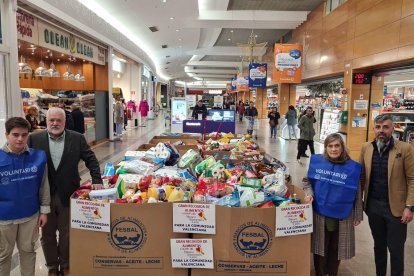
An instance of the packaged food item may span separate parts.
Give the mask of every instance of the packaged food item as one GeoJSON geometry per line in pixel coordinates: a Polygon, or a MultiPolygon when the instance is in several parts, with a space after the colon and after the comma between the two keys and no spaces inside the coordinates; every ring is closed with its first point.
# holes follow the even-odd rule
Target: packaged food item
{"type": "Polygon", "coordinates": [[[240,207],[240,197],[239,192],[236,188],[230,195],[227,195],[217,200],[215,204],[221,206],[236,207],[240,207]]]}
{"type": "Polygon", "coordinates": [[[240,199],[240,206],[243,207],[255,207],[265,202],[265,196],[264,192],[260,192],[255,190],[256,189],[248,188],[246,190],[245,188],[242,194],[241,192],[240,199]]]}
{"type": "Polygon", "coordinates": [[[160,165],[147,158],[142,158],[144,159],[126,161],[123,167],[124,171],[127,173],[132,173],[146,175],[151,174],[155,171],[160,168],[160,165]]]}
{"type": "Polygon", "coordinates": [[[140,159],[144,157],[145,157],[145,152],[141,151],[127,151],[124,156],[124,160],[126,161],[131,160],[140,159]]]}
{"type": "Polygon", "coordinates": [[[107,163],[105,166],[105,167],[104,171],[103,176],[113,176],[115,173],[115,169],[113,164],[111,163],[107,163]]]}
{"type": "Polygon", "coordinates": [[[261,180],[256,178],[250,178],[242,176],[240,180],[240,185],[245,187],[249,187],[253,188],[258,189],[262,188],[261,180]]]}
{"type": "Polygon", "coordinates": [[[184,197],[184,193],[182,189],[178,187],[175,188],[175,189],[171,191],[170,195],[168,197],[168,202],[174,202],[183,201],[184,197]]]}
{"type": "Polygon", "coordinates": [[[178,165],[178,167],[183,168],[193,168],[202,161],[201,155],[197,152],[192,149],[189,149],[180,159],[178,165]]]}
{"type": "Polygon", "coordinates": [[[205,169],[211,166],[216,163],[216,159],[215,161],[214,157],[210,156],[201,162],[197,165],[196,164],[195,170],[197,174],[199,174],[203,173],[205,169]]]}
{"type": "Polygon", "coordinates": [[[117,190],[117,188],[109,188],[111,189],[92,190],[90,190],[89,194],[89,198],[92,200],[106,200],[104,199],[111,201],[111,200],[115,201],[119,196],[117,190]]]}

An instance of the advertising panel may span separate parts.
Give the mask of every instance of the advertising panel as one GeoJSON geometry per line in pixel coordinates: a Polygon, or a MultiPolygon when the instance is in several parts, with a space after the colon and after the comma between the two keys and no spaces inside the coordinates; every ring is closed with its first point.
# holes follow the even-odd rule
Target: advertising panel
{"type": "Polygon", "coordinates": [[[249,90],[249,77],[247,76],[245,76],[241,73],[239,73],[237,77],[236,88],[237,91],[244,91],[248,92],[249,90]]]}
{"type": "Polygon", "coordinates": [[[249,64],[249,87],[255,87],[264,88],[266,87],[267,75],[267,64],[265,63],[262,64],[258,63],[251,63],[253,64],[249,64]]]}
{"type": "Polygon", "coordinates": [[[238,78],[234,77],[232,78],[231,79],[231,89],[232,91],[236,91],[237,79],[238,78]]]}
{"type": "Polygon", "coordinates": [[[273,81],[277,83],[301,83],[302,75],[302,60],[303,46],[298,44],[275,44],[274,53],[275,67],[273,75],[273,81]]]}
{"type": "Polygon", "coordinates": [[[38,44],[38,29],[37,18],[29,14],[23,12],[19,10],[16,13],[17,34],[17,38],[24,41],[34,44],[38,44]]]}

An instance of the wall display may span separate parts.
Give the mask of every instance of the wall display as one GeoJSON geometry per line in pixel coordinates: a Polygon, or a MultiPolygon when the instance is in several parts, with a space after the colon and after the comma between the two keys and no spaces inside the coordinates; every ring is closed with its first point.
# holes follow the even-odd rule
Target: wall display
{"type": "Polygon", "coordinates": [[[267,64],[265,63],[262,64],[258,63],[252,63],[250,64],[249,65],[249,87],[255,87],[264,88],[266,87],[267,75],[267,64]]]}
{"type": "Polygon", "coordinates": [[[366,117],[355,117],[353,118],[352,119],[352,127],[361,128],[365,128],[366,126],[366,117]]]}
{"type": "Polygon", "coordinates": [[[371,78],[372,78],[371,74],[367,73],[354,73],[353,76],[353,84],[371,84],[371,78]]]}
{"type": "Polygon", "coordinates": [[[335,109],[333,110],[325,109],[323,115],[322,123],[320,133],[320,142],[324,143],[323,142],[328,135],[334,133],[338,132],[340,127],[340,111],[335,109]]]}
{"type": "Polygon", "coordinates": [[[302,61],[303,46],[299,44],[275,44],[274,51],[274,56],[275,68],[273,74],[273,81],[277,83],[301,83],[302,75],[302,61]]]}
{"type": "Polygon", "coordinates": [[[238,78],[234,77],[232,78],[231,79],[231,89],[232,91],[236,91],[237,79],[238,78]]]}

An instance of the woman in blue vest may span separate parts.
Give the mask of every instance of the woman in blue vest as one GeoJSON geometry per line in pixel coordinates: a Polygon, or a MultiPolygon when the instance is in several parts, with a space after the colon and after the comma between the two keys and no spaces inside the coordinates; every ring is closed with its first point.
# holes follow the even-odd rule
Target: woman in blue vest
{"type": "Polygon", "coordinates": [[[7,143],[0,150],[0,275],[10,275],[12,254],[16,243],[19,252],[20,260],[20,271],[22,276],[31,276],[35,275],[35,266],[36,258],[35,245],[39,235],[39,227],[43,227],[47,221],[47,214],[50,213],[50,195],[46,164],[47,160],[46,155],[44,151],[32,149],[27,146],[28,138],[31,127],[28,121],[19,117],[14,117],[7,120],[5,124],[7,143]]]}
{"type": "Polygon", "coordinates": [[[324,142],[324,153],[311,156],[307,177],[303,179],[305,195],[305,202],[313,204],[314,221],[312,237],[312,251],[314,255],[315,276],[337,275],[339,266],[341,260],[349,259],[355,256],[355,234],[354,227],[358,225],[363,218],[362,207],[362,195],[359,183],[361,171],[361,165],[351,159],[346,149],[342,138],[339,134],[335,133],[327,136],[324,142]]]}

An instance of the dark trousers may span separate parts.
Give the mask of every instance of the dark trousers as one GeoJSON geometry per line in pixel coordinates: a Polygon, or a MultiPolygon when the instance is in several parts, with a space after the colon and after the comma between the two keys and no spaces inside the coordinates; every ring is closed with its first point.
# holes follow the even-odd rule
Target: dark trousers
{"type": "Polygon", "coordinates": [[[325,228],[325,256],[321,256],[316,254],[313,255],[314,259],[315,275],[318,276],[325,276],[327,275],[332,276],[336,276],[338,272],[340,261],[338,258],[339,231],[339,229],[332,231],[328,231],[325,228]]]}
{"type": "Polygon", "coordinates": [[[299,139],[298,142],[298,148],[297,159],[301,159],[299,158],[304,155],[307,149],[307,146],[309,146],[311,153],[311,154],[315,154],[314,146],[314,142],[313,140],[309,140],[299,139]]]}
{"type": "Polygon", "coordinates": [[[41,243],[46,262],[46,265],[49,270],[53,269],[55,270],[59,269],[69,268],[69,232],[70,208],[62,206],[59,196],[56,194],[51,196],[51,212],[48,216],[47,224],[42,229],[41,243]],[[57,240],[57,230],[59,233],[59,237],[57,240]]]}
{"type": "Polygon", "coordinates": [[[407,234],[407,225],[402,223],[400,217],[394,217],[391,212],[389,205],[389,203],[380,201],[370,198],[368,202],[366,213],[368,217],[369,223],[374,241],[374,250],[376,270],[377,276],[385,276],[387,269],[387,248],[390,252],[391,274],[393,276],[404,276],[404,246],[407,234]]]}

